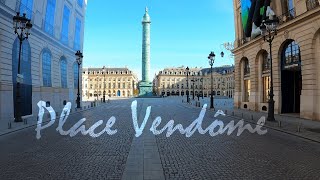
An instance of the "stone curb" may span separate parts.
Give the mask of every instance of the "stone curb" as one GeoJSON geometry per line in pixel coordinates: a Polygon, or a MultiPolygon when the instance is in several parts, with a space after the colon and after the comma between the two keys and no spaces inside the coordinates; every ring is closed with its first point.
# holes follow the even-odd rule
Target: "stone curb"
{"type": "MultiPolygon", "coordinates": [[[[320,140],[315,139],[301,134],[299,134],[295,132],[283,130],[283,129],[267,125],[268,123],[268,121],[267,120],[264,126],[265,127],[271,129],[275,131],[277,131],[288,134],[295,136],[311,141],[318,143],[320,143],[320,140]]],[[[244,120],[244,121],[249,123],[251,124],[258,125],[257,123],[252,121],[241,118],[235,115],[230,115],[226,114],[227,117],[232,117],[240,120],[244,120]]],[[[200,108],[202,107],[193,106],[192,103],[190,107],[187,108],[200,108]]],[[[208,109],[209,111],[213,112],[216,111],[209,108],[208,109]]],[[[312,133],[313,133],[313,132],[306,130],[304,130],[312,133]]],[[[183,104],[185,104],[184,102],[183,104]]],[[[302,120],[304,120],[303,118],[302,120]]]]}

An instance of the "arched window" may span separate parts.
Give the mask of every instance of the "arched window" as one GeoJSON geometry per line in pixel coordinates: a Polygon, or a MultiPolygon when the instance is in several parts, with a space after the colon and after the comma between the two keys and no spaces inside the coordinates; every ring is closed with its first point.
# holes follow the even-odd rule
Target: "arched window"
{"type": "Polygon", "coordinates": [[[51,87],[52,86],[51,77],[51,53],[48,49],[44,49],[46,50],[43,50],[42,57],[42,72],[43,82],[43,86],[47,87],[51,87]]]}
{"type": "Polygon", "coordinates": [[[300,53],[300,48],[298,44],[294,41],[293,41],[286,46],[285,45],[284,52],[284,56],[283,67],[294,64],[300,64],[301,60],[300,53]]]}
{"type": "Polygon", "coordinates": [[[78,87],[78,81],[79,73],[78,64],[76,63],[75,62],[73,66],[73,70],[74,84],[74,88],[77,89],[78,87]]]}
{"type": "Polygon", "coordinates": [[[67,88],[67,61],[65,57],[62,57],[60,61],[60,65],[61,81],[61,87],[63,88],[67,88]]]}

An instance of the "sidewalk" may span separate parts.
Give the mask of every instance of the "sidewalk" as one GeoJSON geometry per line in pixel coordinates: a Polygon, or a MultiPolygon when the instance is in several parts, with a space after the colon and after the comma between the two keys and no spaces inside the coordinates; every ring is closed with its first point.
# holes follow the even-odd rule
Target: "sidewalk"
{"type": "MultiPolygon", "coordinates": [[[[283,114],[275,114],[275,122],[266,121],[265,126],[266,127],[289,134],[304,138],[316,142],[320,142],[320,121],[314,121],[297,117],[291,115],[283,114]]],[[[251,123],[256,124],[258,120],[262,117],[267,117],[267,112],[257,112],[248,110],[240,109],[236,109],[227,105],[231,104],[226,100],[222,100],[219,102],[215,102],[215,110],[223,110],[227,116],[238,119],[243,119],[247,122],[251,123]]],[[[190,104],[187,104],[185,98],[182,103],[195,108],[201,108],[205,102],[208,106],[209,109],[211,103],[206,100],[200,100],[200,107],[196,107],[196,100],[190,100],[190,104]]]]}
{"type": "MultiPolygon", "coordinates": [[[[36,114],[34,115],[28,116],[24,118],[23,117],[23,122],[14,122],[14,120],[7,119],[1,119],[0,122],[0,136],[14,132],[20,130],[31,127],[32,126],[36,126],[37,124],[37,118],[38,114],[36,114]]],[[[71,109],[70,114],[70,115],[76,113],[92,109],[93,108],[103,105],[102,103],[98,102],[96,106],[91,107],[91,103],[89,102],[83,102],[82,107],[81,109],[71,109]]],[[[43,122],[47,122],[50,121],[50,116],[46,110],[45,113],[43,117],[43,122]]],[[[56,118],[58,118],[61,116],[60,115],[57,111],[56,118]]]]}

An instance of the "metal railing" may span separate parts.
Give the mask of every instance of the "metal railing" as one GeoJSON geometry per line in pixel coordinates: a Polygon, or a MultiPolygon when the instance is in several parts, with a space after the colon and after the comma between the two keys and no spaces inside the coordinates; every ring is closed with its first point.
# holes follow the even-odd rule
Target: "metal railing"
{"type": "Polygon", "coordinates": [[[317,0],[306,0],[306,3],[307,11],[311,10],[319,6],[319,1],[317,0]]]}
{"type": "Polygon", "coordinates": [[[237,39],[235,43],[237,44],[237,47],[239,47],[243,45],[248,42],[246,38],[240,38],[238,39],[237,39]]]}
{"type": "Polygon", "coordinates": [[[296,13],[295,8],[293,8],[290,10],[278,17],[279,19],[279,23],[280,25],[289,21],[295,18],[296,17],[296,13]]]}

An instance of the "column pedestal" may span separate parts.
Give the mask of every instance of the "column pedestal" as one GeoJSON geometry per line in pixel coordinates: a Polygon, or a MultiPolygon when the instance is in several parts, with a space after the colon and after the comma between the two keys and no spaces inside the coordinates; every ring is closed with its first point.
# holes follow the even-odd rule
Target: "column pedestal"
{"type": "Polygon", "coordinates": [[[153,96],[153,86],[152,82],[147,82],[141,81],[139,84],[139,97],[149,97],[153,96]]]}

